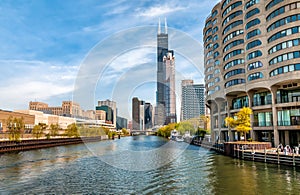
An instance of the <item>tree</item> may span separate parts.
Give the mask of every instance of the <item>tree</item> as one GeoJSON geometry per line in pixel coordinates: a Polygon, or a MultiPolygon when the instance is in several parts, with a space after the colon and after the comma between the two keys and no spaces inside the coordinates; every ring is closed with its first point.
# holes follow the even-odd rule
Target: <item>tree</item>
{"type": "Polygon", "coordinates": [[[37,139],[39,139],[43,135],[45,130],[47,129],[47,125],[44,123],[40,123],[37,125],[35,125],[32,131],[33,136],[37,139]]]}
{"type": "Polygon", "coordinates": [[[58,134],[59,128],[60,130],[59,124],[51,124],[50,127],[50,133],[49,131],[50,136],[57,136],[58,134]]]}
{"type": "Polygon", "coordinates": [[[8,131],[9,135],[9,140],[16,141],[20,141],[21,137],[21,135],[23,132],[25,126],[23,117],[19,118],[14,117],[14,118],[11,116],[10,115],[6,122],[7,124],[8,131]]]}
{"type": "Polygon", "coordinates": [[[79,137],[79,134],[77,125],[74,123],[73,123],[67,126],[67,128],[66,133],[68,137],[74,137],[72,136],[79,137]]]}
{"type": "Polygon", "coordinates": [[[251,130],[252,130],[250,120],[250,115],[252,114],[252,110],[248,107],[243,107],[239,112],[235,114],[235,118],[230,117],[226,117],[225,120],[225,124],[229,129],[229,133],[231,129],[231,128],[235,128],[236,131],[241,133],[241,136],[246,136],[247,133],[251,130]]]}
{"type": "MultiPolygon", "coordinates": [[[[237,119],[236,117],[235,123],[236,127],[235,126],[236,131],[241,133],[242,136],[246,137],[246,135],[251,129],[252,131],[250,120],[250,115],[252,114],[252,110],[248,107],[243,107],[236,115],[237,119]]],[[[245,139],[246,141],[246,138],[245,139]]]]}
{"type": "Polygon", "coordinates": [[[229,116],[225,118],[225,126],[228,127],[229,141],[230,141],[232,133],[231,134],[231,129],[235,127],[235,119],[231,117],[229,117],[229,116]]]}
{"type": "Polygon", "coordinates": [[[195,125],[195,128],[194,126],[190,121],[183,121],[181,122],[176,125],[176,129],[182,134],[183,134],[187,131],[188,131],[192,134],[194,134],[196,132],[195,129],[196,128],[198,128],[198,125],[195,125]]]}
{"type": "Polygon", "coordinates": [[[126,128],[122,128],[122,131],[123,135],[126,135],[124,136],[129,135],[129,133],[127,129],[126,128]]]}

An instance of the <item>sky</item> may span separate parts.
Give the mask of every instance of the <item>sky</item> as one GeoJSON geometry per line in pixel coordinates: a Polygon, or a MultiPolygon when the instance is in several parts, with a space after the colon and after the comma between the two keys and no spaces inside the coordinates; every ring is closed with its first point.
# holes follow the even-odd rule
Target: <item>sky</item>
{"type": "Polygon", "coordinates": [[[110,1],[102,0],[50,0],[0,0],[0,70],[1,75],[0,90],[0,109],[9,110],[28,109],[28,101],[40,101],[45,102],[52,106],[59,106],[63,100],[78,100],[84,110],[93,109],[98,100],[112,99],[117,102],[118,114],[130,119],[131,107],[131,98],[136,96],[148,102],[155,103],[156,79],[156,41],[157,25],[160,17],[163,30],[164,18],[167,18],[169,41],[169,48],[175,50],[176,66],[177,113],[180,111],[180,80],[185,79],[194,79],[196,83],[203,83],[203,68],[202,31],[206,17],[218,0],[190,0],[186,1],[174,0],[169,1],[143,0],[114,0],[110,1]]]}

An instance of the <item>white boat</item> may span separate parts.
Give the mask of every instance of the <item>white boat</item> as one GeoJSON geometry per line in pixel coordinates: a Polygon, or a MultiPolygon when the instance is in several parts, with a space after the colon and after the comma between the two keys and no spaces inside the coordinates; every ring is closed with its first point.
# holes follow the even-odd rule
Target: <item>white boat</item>
{"type": "Polygon", "coordinates": [[[170,140],[176,140],[177,136],[179,136],[179,134],[176,129],[175,129],[171,131],[170,140]]]}
{"type": "Polygon", "coordinates": [[[183,142],[184,140],[182,136],[179,135],[174,139],[178,142],[183,142]]]}

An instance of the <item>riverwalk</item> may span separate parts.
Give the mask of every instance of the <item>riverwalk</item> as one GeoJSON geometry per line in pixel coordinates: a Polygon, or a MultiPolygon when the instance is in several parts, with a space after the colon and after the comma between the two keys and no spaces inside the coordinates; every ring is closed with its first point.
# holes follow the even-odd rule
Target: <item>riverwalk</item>
{"type": "Polygon", "coordinates": [[[262,162],[272,164],[285,165],[295,167],[300,167],[300,154],[298,154],[293,151],[290,153],[279,152],[276,148],[265,147],[265,148],[260,145],[259,144],[256,148],[252,147],[244,147],[251,143],[245,143],[241,144],[237,142],[237,143],[233,145],[233,148],[227,148],[223,145],[225,144],[214,144],[210,142],[193,141],[192,144],[211,150],[215,151],[224,155],[231,156],[231,157],[249,161],[262,162]]]}

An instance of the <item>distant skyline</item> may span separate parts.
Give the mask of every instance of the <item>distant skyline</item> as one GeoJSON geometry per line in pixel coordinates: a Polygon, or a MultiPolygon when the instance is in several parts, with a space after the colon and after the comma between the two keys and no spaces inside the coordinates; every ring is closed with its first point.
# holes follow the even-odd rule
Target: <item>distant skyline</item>
{"type": "MultiPolygon", "coordinates": [[[[202,43],[202,31],[205,19],[209,15],[209,11],[218,1],[207,0],[201,1],[192,0],[187,2],[173,1],[127,1],[123,0],[117,1],[70,1],[22,0],[10,1],[2,0],[0,4],[1,13],[0,18],[1,45],[0,50],[0,65],[1,79],[0,88],[1,92],[0,101],[0,109],[12,110],[19,109],[27,109],[29,101],[41,101],[46,102],[50,105],[59,105],[62,100],[72,100],[75,79],[81,64],[92,48],[111,35],[127,29],[145,25],[157,26],[158,18],[168,17],[168,26],[184,32],[202,43]]],[[[140,65],[154,72],[151,79],[156,79],[156,52],[155,48],[143,48],[126,52],[110,63],[110,67],[136,69],[140,65]]],[[[93,104],[97,105],[97,100],[111,99],[111,85],[110,81],[115,79],[119,70],[107,69],[107,73],[103,78],[99,78],[93,104]]],[[[203,83],[203,77],[195,72],[187,60],[175,53],[176,61],[176,71],[182,73],[184,77],[194,79],[196,83],[203,83]]],[[[155,83],[150,82],[140,86],[130,93],[135,96],[155,104],[155,83]]],[[[123,102],[117,102],[120,115],[130,118],[129,106],[122,107],[123,102]]],[[[82,109],[92,109],[86,107],[82,109]]]]}

